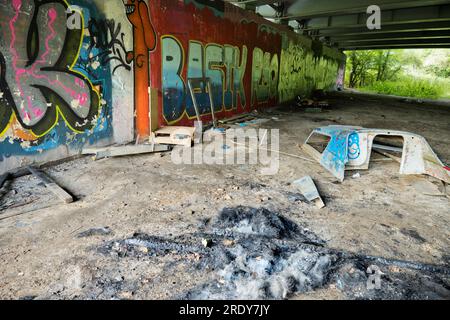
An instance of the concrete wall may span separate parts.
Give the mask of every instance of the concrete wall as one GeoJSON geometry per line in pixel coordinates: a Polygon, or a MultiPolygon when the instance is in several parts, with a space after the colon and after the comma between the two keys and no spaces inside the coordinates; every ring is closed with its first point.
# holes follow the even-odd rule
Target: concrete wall
{"type": "MultiPolygon", "coordinates": [[[[273,24],[256,15],[220,1],[200,0],[154,0],[148,3],[141,0],[89,0],[0,0],[0,172],[34,162],[54,160],[76,154],[85,146],[129,142],[138,136],[142,138],[148,136],[152,128],[173,124],[190,125],[195,117],[192,100],[187,89],[187,79],[192,78],[210,78],[217,117],[223,117],[292,100],[299,94],[307,94],[314,88],[330,88],[335,87],[339,68],[344,58],[342,54],[296,34],[285,27],[273,24]]],[[[195,96],[206,121],[210,117],[208,93],[200,89],[195,96]]]]}

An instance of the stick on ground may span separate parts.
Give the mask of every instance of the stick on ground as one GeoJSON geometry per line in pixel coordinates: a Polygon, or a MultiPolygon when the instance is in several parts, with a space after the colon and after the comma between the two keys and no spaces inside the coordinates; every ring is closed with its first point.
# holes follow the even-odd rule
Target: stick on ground
{"type": "Polygon", "coordinates": [[[57,196],[66,203],[71,203],[74,201],[73,197],[62,188],[59,185],[43,172],[35,168],[28,166],[30,167],[27,167],[30,172],[42,181],[49,190],[50,190],[57,196]]]}

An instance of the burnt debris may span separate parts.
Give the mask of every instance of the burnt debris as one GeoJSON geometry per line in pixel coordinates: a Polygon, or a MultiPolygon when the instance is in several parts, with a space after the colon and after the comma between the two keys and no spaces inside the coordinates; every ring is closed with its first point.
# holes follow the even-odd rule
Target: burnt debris
{"type": "Polygon", "coordinates": [[[194,271],[198,270],[209,271],[212,275],[211,280],[197,286],[181,294],[177,294],[172,298],[185,299],[286,299],[296,294],[310,292],[320,288],[335,287],[345,299],[450,299],[450,281],[448,267],[434,267],[421,264],[354,254],[325,247],[326,243],[307,229],[278,214],[263,208],[239,207],[223,209],[215,219],[202,226],[197,232],[169,238],[153,236],[137,232],[130,238],[111,242],[100,248],[100,252],[107,254],[116,253],[118,258],[139,259],[150,259],[172,255],[175,261],[171,265],[182,262],[194,271]],[[201,242],[207,238],[211,245],[205,246],[201,242]],[[186,259],[187,256],[195,256],[195,259],[186,259]]]}
{"type": "MultiPolygon", "coordinates": [[[[140,264],[145,261],[149,263],[165,263],[164,272],[169,272],[175,268],[184,268],[185,272],[199,272],[208,274],[207,280],[200,280],[190,289],[175,290],[171,298],[182,299],[286,299],[296,294],[311,292],[321,288],[332,288],[345,298],[352,299],[450,299],[450,272],[446,266],[435,266],[412,262],[356,254],[328,248],[325,242],[307,229],[276,213],[263,208],[252,208],[239,206],[222,210],[216,218],[201,225],[197,232],[170,237],[158,237],[142,233],[136,233],[130,238],[109,242],[99,248],[99,252],[119,261],[132,261],[140,264]],[[209,245],[204,246],[206,238],[209,245]]],[[[109,287],[107,274],[103,273],[100,283],[102,292],[107,292],[109,297],[121,297],[114,293],[119,284],[109,287]]],[[[140,285],[127,284],[138,294],[140,285]]]]}

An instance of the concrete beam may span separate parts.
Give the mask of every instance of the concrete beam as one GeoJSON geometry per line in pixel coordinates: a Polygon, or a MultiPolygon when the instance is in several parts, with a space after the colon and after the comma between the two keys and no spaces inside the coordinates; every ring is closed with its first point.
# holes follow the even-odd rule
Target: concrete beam
{"type": "Polygon", "coordinates": [[[392,50],[399,49],[439,49],[450,48],[450,44],[431,44],[427,45],[412,45],[392,46],[388,46],[384,45],[380,46],[359,46],[355,47],[341,48],[342,51],[352,50],[381,50],[394,49],[392,50]]]}
{"type": "Polygon", "coordinates": [[[374,41],[393,40],[426,39],[441,38],[445,38],[450,37],[450,25],[448,30],[421,31],[411,31],[388,33],[373,33],[353,35],[334,35],[324,38],[332,42],[344,43],[342,42],[355,42],[374,41]]]}
{"type": "Polygon", "coordinates": [[[448,38],[425,39],[395,40],[385,40],[387,39],[372,41],[350,42],[340,42],[337,47],[343,50],[349,50],[353,48],[362,48],[360,47],[369,48],[378,48],[393,47],[402,48],[406,46],[412,46],[417,48],[421,48],[423,46],[427,46],[432,45],[437,47],[450,45],[450,37],[448,38]]]}
{"type": "MultiPolygon", "coordinates": [[[[381,23],[383,27],[399,24],[423,23],[427,22],[450,21],[450,4],[434,6],[429,6],[418,8],[409,8],[381,11],[381,23]]],[[[325,16],[308,20],[304,20],[304,29],[309,30],[332,30],[336,28],[359,27],[366,27],[367,13],[361,13],[359,14],[351,14],[331,16],[325,16]]]]}
{"type": "MultiPolygon", "coordinates": [[[[330,29],[316,30],[310,30],[311,31],[315,31],[322,36],[332,36],[361,35],[382,34],[397,33],[406,32],[427,31],[450,30],[450,19],[447,21],[429,22],[409,24],[383,25],[381,30],[368,30],[366,26],[358,25],[350,27],[330,29]]],[[[303,30],[306,32],[308,32],[308,30],[303,30]]],[[[300,31],[303,31],[301,28],[300,31]]]]}
{"type": "Polygon", "coordinates": [[[290,6],[284,19],[310,19],[319,17],[330,16],[345,15],[362,13],[366,13],[367,8],[371,5],[375,4],[380,7],[382,11],[398,9],[415,8],[429,6],[445,5],[448,4],[448,0],[377,0],[376,3],[372,0],[342,0],[338,1],[320,0],[299,0],[290,6]]]}

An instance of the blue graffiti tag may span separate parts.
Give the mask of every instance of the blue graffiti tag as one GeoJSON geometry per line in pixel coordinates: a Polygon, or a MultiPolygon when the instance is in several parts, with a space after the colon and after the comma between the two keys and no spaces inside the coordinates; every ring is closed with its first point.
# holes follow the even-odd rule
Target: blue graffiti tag
{"type": "Polygon", "coordinates": [[[359,137],[358,133],[353,133],[349,136],[348,141],[348,156],[350,160],[353,160],[358,159],[361,153],[359,137]]]}

